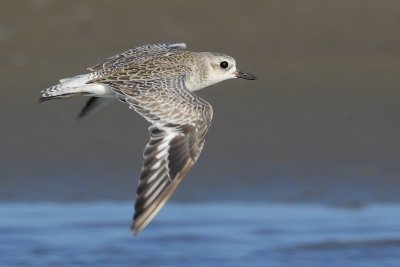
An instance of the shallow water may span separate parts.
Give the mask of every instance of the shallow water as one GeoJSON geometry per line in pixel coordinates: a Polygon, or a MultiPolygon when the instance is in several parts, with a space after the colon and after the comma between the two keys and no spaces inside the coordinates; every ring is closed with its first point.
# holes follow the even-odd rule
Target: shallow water
{"type": "Polygon", "coordinates": [[[0,266],[217,266],[342,266],[400,266],[400,205],[372,205],[355,209],[310,205],[293,205],[254,203],[169,203],[160,213],[149,227],[137,237],[133,237],[129,230],[130,216],[133,208],[131,203],[121,202],[68,203],[0,204],[0,266]]]}

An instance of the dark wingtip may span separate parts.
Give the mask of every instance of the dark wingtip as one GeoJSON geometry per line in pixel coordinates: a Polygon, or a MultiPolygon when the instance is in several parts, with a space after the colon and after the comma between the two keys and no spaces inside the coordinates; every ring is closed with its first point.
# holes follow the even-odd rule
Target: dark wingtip
{"type": "Polygon", "coordinates": [[[140,234],[141,231],[139,230],[138,229],[135,224],[135,222],[132,222],[131,227],[130,225],[130,230],[133,232],[133,236],[136,237],[140,234]]]}
{"type": "Polygon", "coordinates": [[[84,113],[83,110],[80,112],[79,113],[76,117],[77,120],[81,120],[85,115],[85,111],[84,113]]]}
{"type": "Polygon", "coordinates": [[[78,121],[79,120],[86,116],[86,115],[96,107],[96,102],[98,105],[99,101],[99,98],[97,97],[90,97],[88,101],[85,104],[77,116],[78,121]]]}

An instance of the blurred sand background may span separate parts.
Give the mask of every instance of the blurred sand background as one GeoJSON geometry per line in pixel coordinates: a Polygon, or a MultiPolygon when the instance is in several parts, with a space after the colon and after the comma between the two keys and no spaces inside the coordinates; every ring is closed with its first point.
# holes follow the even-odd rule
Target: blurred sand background
{"type": "Polygon", "coordinates": [[[84,0],[60,1],[38,0],[2,0],[0,4],[0,199],[14,201],[36,200],[63,201],[115,199],[133,199],[142,160],[141,155],[148,138],[147,123],[124,104],[116,102],[109,107],[81,121],[76,121],[76,115],[86,99],[81,98],[37,104],[40,90],[57,83],[58,79],[84,73],[88,67],[107,57],[126,49],[149,43],[169,41],[186,41],[189,50],[223,52],[234,56],[243,71],[254,73],[260,78],[256,81],[231,80],[200,91],[199,95],[214,106],[214,120],[203,152],[198,162],[175,195],[174,200],[216,199],[329,202],[339,204],[359,204],[367,202],[400,200],[400,2],[395,0],[311,1],[127,1],[84,0]]]}

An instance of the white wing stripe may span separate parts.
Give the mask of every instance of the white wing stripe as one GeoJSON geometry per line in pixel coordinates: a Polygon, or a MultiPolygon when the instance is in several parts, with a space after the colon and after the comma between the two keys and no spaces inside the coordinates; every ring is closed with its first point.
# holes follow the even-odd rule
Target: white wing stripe
{"type": "MultiPolygon", "coordinates": [[[[146,198],[148,198],[152,193],[157,187],[164,179],[159,179],[155,181],[154,184],[153,183],[149,189],[148,187],[148,192],[147,190],[143,197],[146,198]]],[[[153,176],[157,176],[161,173],[160,172],[161,171],[156,172],[153,176]]]]}
{"type": "Polygon", "coordinates": [[[151,184],[159,175],[164,169],[164,168],[166,164],[162,164],[164,165],[159,167],[161,168],[155,172],[149,179],[147,179],[146,183],[149,184],[151,184]]]}
{"type": "Polygon", "coordinates": [[[170,181],[167,179],[160,179],[158,180],[163,181],[161,185],[158,188],[152,195],[149,199],[146,200],[144,206],[145,208],[150,204],[158,197],[160,193],[170,181]]]}

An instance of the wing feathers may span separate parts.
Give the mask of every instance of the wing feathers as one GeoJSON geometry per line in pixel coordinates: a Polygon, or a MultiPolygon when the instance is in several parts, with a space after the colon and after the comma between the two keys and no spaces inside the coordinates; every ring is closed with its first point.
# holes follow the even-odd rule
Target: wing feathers
{"type": "MultiPolygon", "coordinates": [[[[138,186],[134,220],[132,228],[137,235],[147,225],[166,202],[175,190],[178,185],[196,161],[200,153],[203,146],[205,135],[210,125],[212,114],[211,106],[205,104],[197,123],[193,124],[159,123],[154,124],[148,128],[151,136],[149,143],[145,146],[143,167],[138,186]]],[[[185,120],[191,121],[186,118],[185,120]]]]}
{"type": "Polygon", "coordinates": [[[174,192],[184,176],[192,166],[188,161],[180,173],[178,177],[169,183],[169,184],[154,200],[152,204],[145,209],[143,209],[141,213],[136,213],[134,217],[134,221],[131,227],[134,230],[135,234],[139,234],[154,217],[158,212],[165,204],[174,192]]]}
{"type": "MultiPolygon", "coordinates": [[[[165,57],[158,57],[159,65],[154,65],[151,59],[142,63],[147,66],[141,66],[139,61],[155,51],[150,51],[145,50],[140,52],[132,50],[109,59],[93,68],[105,73],[101,78],[90,81],[107,84],[137,112],[153,125],[149,127],[150,139],[143,152],[144,160],[137,190],[134,219],[132,228],[137,235],[151,220],[167,201],[186,174],[191,168],[199,156],[212,118],[212,109],[209,104],[186,89],[185,85],[186,75],[191,70],[187,65],[165,63],[168,58],[168,62],[179,61],[180,53],[174,52],[163,52],[165,57]],[[139,60],[128,67],[124,65],[132,60],[139,60]]],[[[177,44],[154,49],[184,49],[184,44],[177,44]]]]}
{"type": "Polygon", "coordinates": [[[88,68],[88,70],[95,71],[101,71],[108,72],[128,66],[132,64],[138,64],[158,54],[163,52],[167,52],[171,50],[182,50],[186,49],[186,43],[166,43],[164,44],[156,44],[146,45],[131,49],[125,51],[119,54],[110,57],[95,65],[88,68]]]}
{"type": "Polygon", "coordinates": [[[182,126],[180,129],[174,128],[169,128],[155,127],[154,125],[149,128],[151,135],[149,143],[146,147],[144,153],[145,157],[137,191],[137,198],[135,208],[134,222],[132,226],[137,234],[151,219],[155,215],[154,212],[159,210],[159,206],[164,204],[172,193],[184,175],[190,168],[194,162],[189,153],[188,135],[182,132],[182,126]]]}

